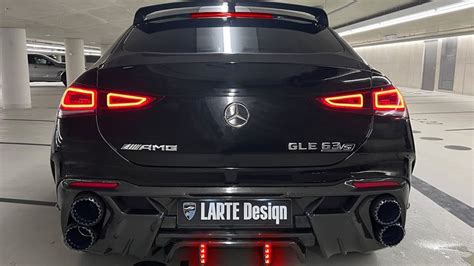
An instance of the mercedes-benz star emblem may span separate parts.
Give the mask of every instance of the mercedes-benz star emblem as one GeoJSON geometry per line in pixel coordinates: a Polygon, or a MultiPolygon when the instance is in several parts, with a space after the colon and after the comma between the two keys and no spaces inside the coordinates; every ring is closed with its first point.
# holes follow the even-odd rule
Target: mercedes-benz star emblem
{"type": "Polygon", "coordinates": [[[248,121],[250,116],[250,114],[247,108],[243,104],[239,103],[230,103],[226,108],[224,112],[224,118],[227,124],[230,126],[237,128],[244,126],[248,121]]]}

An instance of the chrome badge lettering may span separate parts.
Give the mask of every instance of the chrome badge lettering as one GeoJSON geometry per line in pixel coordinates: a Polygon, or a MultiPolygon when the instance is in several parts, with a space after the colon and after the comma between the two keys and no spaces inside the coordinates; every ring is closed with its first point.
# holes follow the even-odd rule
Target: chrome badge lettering
{"type": "Polygon", "coordinates": [[[313,151],[318,149],[318,147],[317,143],[288,143],[288,150],[293,151],[307,151],[305,150],[313,151]]]}
{"type": "Polygon", "coordinates": [[[354,150],[355,146],[355,144],[354,143],[350,143],[332,142],[322,142],[321,145],[321,152],[349,152],[354,150]]]}
{"type": "Polygon", "coordinates": [[[308,151],[331,152],[350,152],[354,150],[357,144],[353,143],[329,142],[321,142],[320,144],[315,142],[304,142],[306,143],[298,142],[292,142],[288,143],[288,150],[291,151],[308,151]]]}
{"type": "Polygon", "coordinates": [[[156,152],[154,151],[173,152],[177,152],[178,150],[178,145],[167,145],[161,144],[163,145],[149,144],[124,144],[121,148],[121,150],[138,151],[151,151],[156,152]]]}

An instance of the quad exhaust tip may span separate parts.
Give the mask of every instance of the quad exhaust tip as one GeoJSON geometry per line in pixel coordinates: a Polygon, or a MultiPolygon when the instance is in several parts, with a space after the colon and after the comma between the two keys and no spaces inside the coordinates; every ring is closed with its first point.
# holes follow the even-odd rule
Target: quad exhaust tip
{"type": "Polygon", "coordinates": [[[76,222],[80,225],[85,226],[93,226],[99,223],[102,219],[104,215],[104,210],[105,210],[103,201],[99,197],[92,194],[86,194],[82,195],[79,195],[74,201],[71,208],[71,215],[75,222],[76,222]]]}
{"type": "Polygon", "coordinates": [[[64,238],[65,245],[74,250],[83,251],[88,249],[97,241],[97,236],[96,232],[92,229],[84,226],[76,225],[70,225],[65,231],[64,238]]]}
{"type": "Polygon", "coordinates": [[[378,224],[383,225],[388,225],[396,223],[399,219],[401,215],[401,207],[397,200],[390,196],[388,197],[384,197],[374,202],[371,207],[371,214],[373,218],[378,224]]]}
{"type": "Polygon", "coordinates": [[[393,225],[388,225],[381,228],[377,233],[377,239],[383,246],[387,247],[391,247],[395,246],[400,243],[403,239],[405,234],[405,231],[403,227],[399,224],[391,224],[393,225]]]}

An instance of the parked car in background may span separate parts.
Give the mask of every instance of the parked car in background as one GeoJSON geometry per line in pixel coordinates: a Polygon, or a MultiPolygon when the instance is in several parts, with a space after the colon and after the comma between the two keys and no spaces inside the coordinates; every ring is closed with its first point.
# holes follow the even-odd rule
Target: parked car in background
{"type": "Polygon", "coordinates": [[[32,53],[28,55],[28,61],[30,81],[47,81],[51,82],[56,81],[61,81],[65,85],[67,85],[65,63],[59,62],[48,56],[41,54],[32,53]]]}

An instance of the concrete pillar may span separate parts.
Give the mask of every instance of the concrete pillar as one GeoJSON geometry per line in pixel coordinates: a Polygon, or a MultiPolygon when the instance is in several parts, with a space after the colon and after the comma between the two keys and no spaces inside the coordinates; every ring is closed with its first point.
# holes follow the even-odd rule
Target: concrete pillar
{"type": "Polygon", "coordinates": [[[15,28],[0,28],[0,55],[0,67],[3,86],[2,85],[3,108],[8,109],[17,109],[31,108],[31,96],[29,82],[29,76],[26,45],[26,33],[25,29],[15,28]]]}
{"type": "Polygon", "coordinates": [[[111,45],[106,44],[102,44],[100,45],[101,55],[104,55],[111,46],[111,45]]]}
{"type": "Polygon", "coordinates": [[[1,89],[2,91],[2,74],[3,76],[2,69],[2,62],[1,64],[2,60],[2,34],[0,30],[0,95],[2,94],[1,89]]]}
{"type": "Polygon", "coordinates": [[[84,41],[81,39],[65,39],[66,61],[66,72],[67,82],[68,86],[72,84],[74,80],[82,74],[85,70],[84,46],[84,41]]]}

